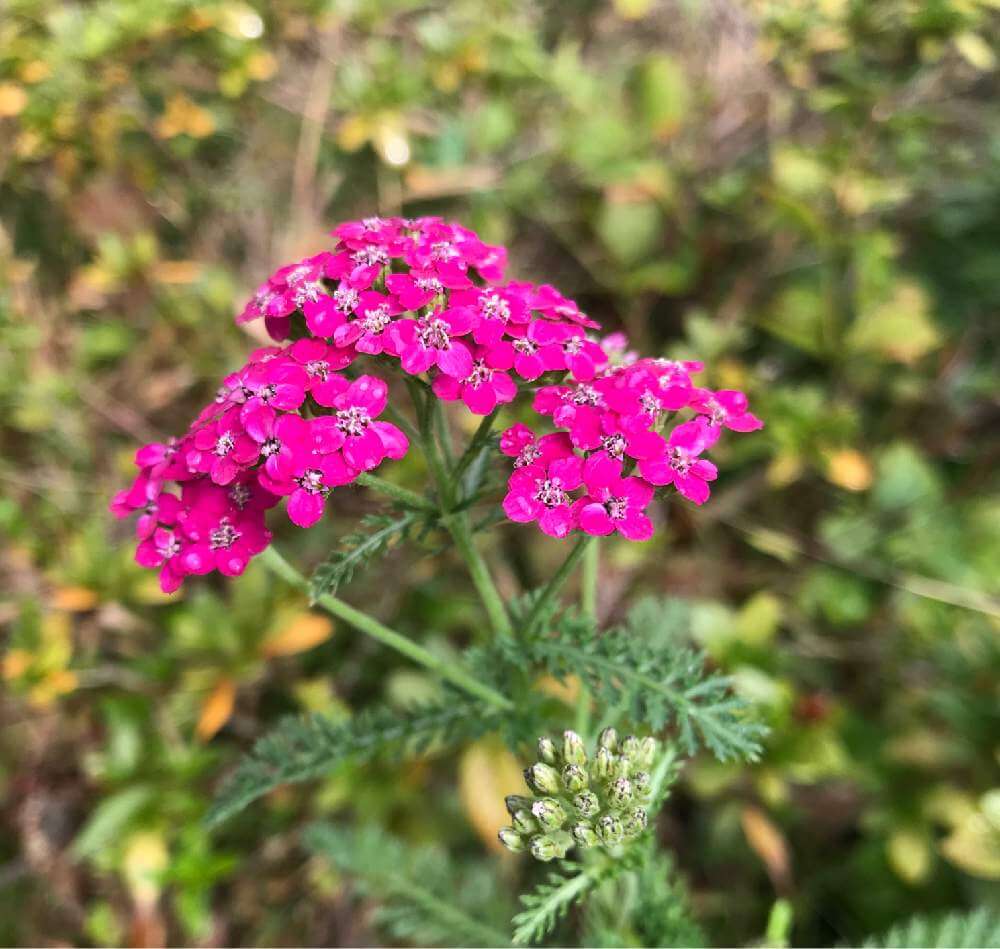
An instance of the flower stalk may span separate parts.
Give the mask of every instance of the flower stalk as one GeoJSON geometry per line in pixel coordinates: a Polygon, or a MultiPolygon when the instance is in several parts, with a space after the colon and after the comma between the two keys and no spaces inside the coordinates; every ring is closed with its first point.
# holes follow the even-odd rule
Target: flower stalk
{"type": "MultiPolygon", "coordinates": [[[[331,594],[322,594],[315,601],[328,612],[369,636],[428,669],[468,694],[483,700],[497,708],[507,710],[513,709],[514,703],[505,696],[476,678],[457,663],[438,656],[367,614],[331,594]]],[[[290,585],[304,591],[308,590],[308,580],[271,545],[258,558],[272,572],[290,585]]]]}

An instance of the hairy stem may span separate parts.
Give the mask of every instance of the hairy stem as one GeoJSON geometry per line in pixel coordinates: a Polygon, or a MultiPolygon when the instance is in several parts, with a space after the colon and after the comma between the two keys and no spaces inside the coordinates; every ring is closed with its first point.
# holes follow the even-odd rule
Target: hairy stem
{"type": "Polygon", "coordinates": [[[443,521],[450,533],[466,565],[494,632],[498,634],[509,634],[512,629],[506,609],[486,563],[474,541],[467,511],[455,511],[456,482],[443,461],[435,434],[436,427],[442,438],[446,436],[443,423],[435,426],[435,413],[440,405],[432,405],[433,394],[428,392],[425,398],[419,386],[407,381],[420,424],[420,442],[437,486],[443,521]]]}
{"type": "Polygon", "coordinates": [[[366,472],[358,476],[357,483],[381,492],[408,508],[425,511],[437,511],[436,506],[426,498],[414,492],[366,472]]]}
{"type": "Polygon", "coordinates": [[[578,540],[549,582],[544,588],[527,619],[523,631],[523,635],[530,635],[535,632],[538,625],[552,601],[560,591],[587,548],[594,540],[593,536],[585,535],[578,540]]]}
{"type": "Polygon", "coordinates": [[[454,469],[453,475],[457,481],[475,459],[485,443],[491,437],[493,424],[500,410],[498,405],[490,414],[484,417],[470,441],[468,446],[459,459],[454,469]]]}
{"type": "MultiPolygon", "coordinates": [[[[458,664],[438,656],[372,617],[330,594],[323,594],[315,601],[331,614],[435,673],[470,695],[480,698],[501,709],[513,709],[513,702],[491,687],[477,679],[458,664]]],[[[271,545],[263,551],[259,559],[271,571],[291,585],[304,591],[308,590],[308,580],[271,545]]]]}
{"type": "MultiPolygon", "coordinates": [[[[600,546],[596,537],[584,549],[581,571],[581,611],[597,625],[597,585],[600,562],[600,546]]],[[[575,724],[577,732],[588,740],[591,721],[591,699],[590,692],[585,683],[581,680],[576,703],[576,719],[575,724]]]]}

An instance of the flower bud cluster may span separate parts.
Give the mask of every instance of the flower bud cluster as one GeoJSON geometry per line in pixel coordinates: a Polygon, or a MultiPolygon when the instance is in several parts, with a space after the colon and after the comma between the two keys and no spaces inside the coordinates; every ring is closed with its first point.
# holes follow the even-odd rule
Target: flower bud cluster
{"type": "Polygon", "coordinates": [[[620,739],[613,727],[602,731],[594,756],[589,756],[579,735],[567,730],[558,744],[546,736],[538,741],[538,761],[525,770],[525,781],[533,796],[511,795],[505,799],[512,824],[501,829],[497,835],[504,846],[514,852],[529,851],[537,860],[546,861],[563,857],[572,846],[613,848],[641,834],[647,828],[651,783],[651,770],[660,752],[656,739],[631,736],[620,739]]]}

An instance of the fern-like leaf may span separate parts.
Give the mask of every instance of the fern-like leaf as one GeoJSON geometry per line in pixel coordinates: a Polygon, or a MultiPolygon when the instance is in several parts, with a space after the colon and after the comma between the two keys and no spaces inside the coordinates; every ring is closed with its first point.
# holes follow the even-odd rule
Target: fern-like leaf
{"type": "Polygon", "coordinates": [[[324,822],[306,827],[303,839],[307,847],[353,878],[361,894],[381,901],[374,921],[395,939],[418,945],[460,946],[505,946],[511,943],[503,923],[506,902],[499,894],[499,882],[491,868],[485,863],[457,863],[439,848],[430,846],[410,847],[373,825],[350,831],[324,822]]]}
{"type": "Polygon", "coordinates": [[[319,714],[284,719],[272,731],[258,740],[250,754],[246,755],[222,786],[206,818],[209,826],[217,825],[255,800],[282,784],[307,780],[323,775],[349,757],[369,759],[386,753],[401,756],[418,753],[433,743],[452,743],[460,739],[475,737],[495,727],[496,708],[456,695],[439,704],[422,706],[402,713],[389,709],[378,709],[360,714],[345,721],[336,721],[319,714]]]}
{"type": "Polygon", "coordinates": [[[310,596],[313,603],[324,593],[335,593],[342,584],[349,582],[357,571],[371,563],[375,559],[385,555],[393,545],[405,539],[414,527],[424,516],[416,512],[409,511],[402,514],[373,514],[362,518],[359,529],[343,537],[337,550],[324,562],[316,568],[310,581],[310,596]]]}
{"type": "Polygon", "coordinates": [[[568,611],[543,625],[548,634],[519,640],[507,639],[497,644],[510,664],[529,663],[560,679],[576,675],[587,683],[597,700],[607,707],[620,708],[632,720],[658,730],[671,723],[676,728],[681,748],[690,755],[702,744],[721,760],[741,759],[753,761],[759,757],[766,728],[749,717],[746,703],[732,693],[730,678],[706,672],[704,655],[680,643],[679,632],[687,614],[679,601],[644,601],[635,606],[624,625],[600,634],[589,619],[568,611]]]}
{"type": "Polygon", "coordinates": [[[617,865],[611,862],[586,868],[582,865],[563,861],[557,871],[551,872],[546,879],[531,892],[520,896],[524,909],[511,920],[515,927],[513,941],[515,946],[526,946],[541,940],[550,933],[573,905],[581,900],[604,879],[611,875],[617,865]]]}
{"type": "Polygon", "coordinates": [[[880,938],[867,940],[864,949],[948,949],[1000,949],[1000,912],[993,908],[983,907],[967,913],[955,913],[936,918],[916,917],[895,926],[880,938]]]}

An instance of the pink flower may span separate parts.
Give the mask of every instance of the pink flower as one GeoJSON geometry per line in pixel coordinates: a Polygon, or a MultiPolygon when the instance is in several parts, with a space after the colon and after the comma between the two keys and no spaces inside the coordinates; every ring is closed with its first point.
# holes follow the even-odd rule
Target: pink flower
{"type": "Polygon", "coordinates": [[[587,482],[588,494],[577,501],[574,506],[574,512],[580,527],[584,532],[594,535],[606,535],[616,531],[629,540],[638,541],[648,540],[653,534],[653,523],[643,512],[653,498],[654,489],[639,477],[614,478],[597,483],[587,482]]]}
{"type": "Polygon", "coordinates": [[[353,343],[358,352],[375,355],[392,350],[389,330],[393,323],[393,318],[401,312],[396,300],[385,295],[374,291],[366,291],[360,295],[355,319],[337,327],[333,334],[334,342],[339,346],[346,346],[353,343]]]}
{"type": "Polygon", "coordinates": [[[375,421],[387,405],[388,387],[384,380],[371,376],[362,376],[353,382],[334,400],[335,414],[331,416],[322,416],[311,421],[312,443],[316,452],[322,455],[341,452],[347,465],[358,471],[366,471],[377,467],[386,457],[401,458],[408,450],[408,441],[404,433],[391,423],[375,421]]]}
{"type": "Polygon", "coordinates": [[[580,311],[576,303],[562,294],[550,285],[541,285],[533,289],[532,309],[539,311],[548,318],[552,320],[569,322],[592,329],[600,329],[600,324],[589,318],[580,311]]]}
{"type": "Polygon", "coordinates": [[[420,270],[414,270],[407,274],[390,274],[386,279],[386,285],[388,289],[395,297],[402,310],[417,310],[429,303],[436,297],[444,293],[444,285],[438,275],[434,271],[420,270]]]}
{"type": "Polygon", "coordinates": [[[261,414],[273,414],[275,410],[294,411],[302,405],[310,382],[307,372],[294,360],[284,354],[264,362],[248,366],[242,376],[242,381],[247,397],[240,414],[244,426],[249,428],[254,417],[261,414]]]}
{"type": "Polygon", "coordinates": [[[497,405],[511,402],[517,395],[517,386],[507,373],[500,370],[491,368],[486,363],[481,352],[474,356],[473,367],[468,376],[461,380],[443,374],[436,377],[432,385],[434,393],[440,398],[446,401],[461,399],[472,413],[484,416],[489,415],[497,405]]]}
{"type": "Polygon", "coordinates": [[[185,574],[205,574],[215,569],[227,576],[236,576],[242,573],[250,559],[264,549],[270,541],[271,535],[263,525],[263,511],[250,508],[241,511],[231,504],[229,494],[202,480],[192,484],[185,493],[187,508],[180,518],[181,529],[186,541],[180,557],[181,568],[185,574]]]}
{"type": "Polygon", "coordinates": [[[745,394],[736,390],[720,390],[716,392],[706,389],[695,389],[689,404],[699,414],[707,417],[709,424],[715,427],[724,427],[737,432],[748,432],[757,430],[763,427],[763,422],[748,410],[748,401],[745,394]]]}
{"type": "Polygon", "coordinates": [[[454,307],[467,307],[473,311],[477,317],[473,331],[473,336],[476,342],[485,346],[491,346],[500,342],[509,327],[515,327],[527,323],[530,317],[530,311],[527,296],[523,291],[517,292],[502,287],[481,289],[475,288],[464,291],[456,291],[450,295],[450,305],[454,307]]]}
{"type": "Polygon", "coordinates": [[[469,348],[463,343],[453,338],[468,333],[472,325],[472,314],[464,309],[438,311],[415,320],[407,319],[397,322],[392,329],[392,339],[404,370],[409,373],[415,375],[425,372],[435,365],[443,372],[458,379],[465,379],[472,372],[473,360],[469,348]]]}
{"type": "Polygon", "coordinates": [[[502,453],[515,459],[513,467],[518,468],[537,464],[545,467],[551,461],[561,458],[568,458],[574,455],[573,447],[567,434],[562,432],[552,433],[539,437],[529,428],[521,423],[517,423],[503,432],[500,439],[500,449],[502,453]]]}
{"type": "MultiPolygon", "coordinates": [[[[599,368],[607,363],[608,357],[600,345],[587,339],[577,330],[557,324],[548,324],[549,330],[544,335],[551,337],[551,341],[541,346],[540,355],[547,372],[568,369],[575,379],[582,382],[593,380],[597,374],[599,368]]],[[[540,329],[547,325],[540,323],[540,329]]]]}
{"type": "Polygon", "coordinates": [[[140,566],[150,569],[160,568],[159,578],[161,589],[166,593],[173,593],[182,585],[184,574],[180,556],[185,546],[184,541],[177,530],[167,527],[157,527],[150,536],[141,541],[136,550],[135,559],[140,566]]]}
{"type": "Polygon", "coordinates": [[[256,443],[257,453],[263,460],[262,469],[273,482],[287,480],[300,465],[302,457],[312,451],[312,435],[309,423],[298,415],[287,413],[278,414],[271,411],[263,411],[250,417],[246,430],[256,443]]]}
{"type": "Polygon", "coordinates": [[[328,346],[323,340],[308,338],[299,340],[290,347],[289,353],[305,372],[307,377],[307,390],[319,405],[331,406],[335,398],[348,386],[349,382],[344,376],[338,374],[338,370],[345,368],[356,358],[352,347],[328,346]]]}
{"type": "Polygon", "coordinates": [[[582,484],[582,463],[580,458],[573,456],[554,460],[545,465],[533,464],[516,469],[509,479],[507,493],[503,501],[503,508],[508,517],[515,522],[526,523],[537,520],[542,531],[552,537],[565,538],[574,528],[575,522],[571,507],[570,493],[582,484]]]}
{"type": "Polygon", "coordinates": [[[258,445],[246,432],[240,421],[240,410],[235,407],[223,413],[215,422],[206,425],[194,434],[193,445],[186,455],[186,460],[190,470],[208,473],[212,481],[219,485],[228,485],[243,471],[256,462],[258,457],[258,445]]]}
{"type": "Polygon", "coordinates": [[[331,295],[324,295],[315,300],[306,303],[303,310],[307,327],[312,336],[327,338],[334,335],[335,331],[354,315],[360,304],[362,288],[354,287],[348,279],[341,281],[331,295]]]}
{"type": "Polygon", "coordinates": [[[579,449],[592,450],[599,448],[604,431],[607,408],[600,379],[592,383],[579,383],[575,387],[563,386],[550,386],[539,389],[534,400],[534,409],[544,415],[550,415],[557,426],[568,429],[573,445],[579,449]]]}
{"type": "Polygon", "coordinates": [[[717,479],[717,469],[715,465],[699,456],[718,439],[718,431],[714,430],[700,417],[675,427],[667,441],[667,452],[662,456],[639,461],[638,472],[652,485],[665,485],[673,483],[680,494],[699,505],[705,502],[710,496],[709,482],[717,479]]]}

